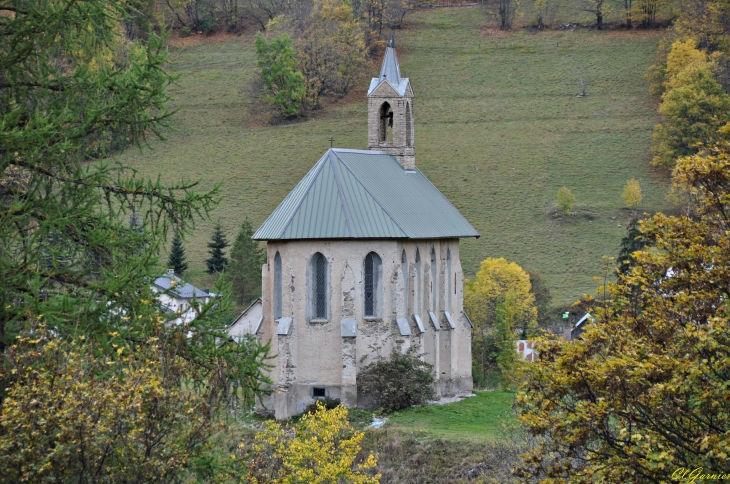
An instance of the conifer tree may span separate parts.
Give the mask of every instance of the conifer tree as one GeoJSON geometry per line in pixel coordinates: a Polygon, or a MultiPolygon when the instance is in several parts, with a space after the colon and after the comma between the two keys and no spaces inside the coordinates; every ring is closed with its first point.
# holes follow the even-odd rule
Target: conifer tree
{"type": "Polygon", "coordinates": [[[186,261],[186,257],[184,248],[182,244],[182,240],[178,232],[174,234],[168,260],[168,267],[173,268],[175,273],[181,277],[188,268],[188,264],[186,261]]]}
{"type": "Polygon", "coordinates": [[[211,240],[208,244],[210,257],[206,260],[207,270],[208,274],[219,273],[224,271],[228,263],[228,258],[225,257],[224,250],[230,245],[227,240],[225,235],[222,231],[220,222],[218,222],[214,230],[211,240]]]}
{"type": "Polygon", "coordinates": [[[227,279],[232,283],[233,294],[239,297],[244,305],[247,298],[254,294],[260,294],[261,288],[261,266],[266,260],[265,250],[261,247],[257,241],[252,240],[253,228],[250,222],[246,217],[242,225],[230,252],[230,262],[226,270],[227,279]]]}
{"type": "Polygon", "coordinates": [[[634,261],[631,253],[644,249],[646,244],[644,236],[639,227],[638,218],[633,218],[627,228],[627,234],[621,241],[621,247],[617,261],[618,265],[618,270],[623,274],[627,274],[634,261]]]}

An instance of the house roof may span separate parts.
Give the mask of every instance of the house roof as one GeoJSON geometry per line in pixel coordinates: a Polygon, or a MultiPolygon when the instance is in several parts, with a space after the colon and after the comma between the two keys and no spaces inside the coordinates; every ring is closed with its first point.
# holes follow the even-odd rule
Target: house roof
{"type": "Polygon", "coordinates": [[[238,323],[241,318],[246,315],[251,308],[258,304],[262,304],[262,298],[260,297],[255,298],[248,307],[242,311],[242,313],[237,317],[235,319],[229,326],[229,328],[234,326],[237,322],[238,323]]]}
{"type": "Polygon", "coordinates": [[[213,294],[198,288],[189,283],[184,281],[174,274],[167,273],[155,279],[154,284],[160,289],[179,298],[189,299],[196,298],[203,298],[213,296],[213,294]]]}
{"type": "Polygon", "coordinates": [[[333,148],[328,150],[272,213],[251,238],[258,240],[307,239],[401,238],[420,239],[445,238],[480,237],[473,227],[429,180],[417,169],[405,170],[392,155],[384,152],[333,148]]]}
{"type": "Polygon", "coordinates": [[[402,97],[405,93],[409,82],[409,78],[402,78],[394,46],[394,40],[392,36],[388,43],[380,73],[379,78],[372,78],[368,91],[368,96],[383,82],[388,82],[402,97]]]}

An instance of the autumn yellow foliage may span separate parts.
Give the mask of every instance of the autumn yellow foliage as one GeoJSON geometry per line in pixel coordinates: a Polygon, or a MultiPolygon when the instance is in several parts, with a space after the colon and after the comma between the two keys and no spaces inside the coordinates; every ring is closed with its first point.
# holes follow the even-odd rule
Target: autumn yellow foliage
{"type": "Polygon", "coordinates": [[[537,343],[540,358],[527,367],[529,382],[518,398],[521,421],[530,433],[540,438],[540,444],[530,452],[520,473],[526,481],[591,483],[646,482],[675,482],[684,469],[699,469],[702,474],[727,473],[730,444],[730,395],[727,390],[730,379],[730,309],[728,294],[730,276],[730,143],[724,142],[703,149],[696,155],[679,159],[673,173],[675,183],[684,184],[698,200],[690,215],[668,216],[660,213],[639,223],[648,248],[633,252],[633,263],[615,284],[608,284],[609,301],[594,313],[594,318],[577,341],[569,342],[553,336],[537,343]]]}
{"type": "Polygon", "coordinates": [[[357,484],[374,484],[379,482],[381,475],[372,473],[377,461],[371,453],[362,463],[356,464],[356,460],[364,433],[353,429],[347,419],[348,411],[342,404],[330,410],[318,401],[316,411],[304,415],[299,422],[290,426],[274,422],[266,422],[264,430],[256,435],[255,441],[249,449],[242,443],[239,450],[247,454],[248,481],[252,484],[292,484],[297,483],[320,484],[334,484],[342,482],[357,484]]]}
{"type": "Polygon", "coordinates": [[[643,200],[643,196],[639,182],[633,178],[626,182],[622,197],[627,207],[635,207],[640,205],[643,200]]]}
{"type": "Polygon", "coordinates": [[[6,365],[0,365],[0,379],[8,384],[0,412],[0,482],[173,482],[185,474],[209,427],[204,400],[165,383],[159,361],[153,359],[135,359],[127,347],[93,348],[84,337],[69,342],[54,338],[52,334],[40,330],[32,337],[21,337],[6,353],[6,365]]]}

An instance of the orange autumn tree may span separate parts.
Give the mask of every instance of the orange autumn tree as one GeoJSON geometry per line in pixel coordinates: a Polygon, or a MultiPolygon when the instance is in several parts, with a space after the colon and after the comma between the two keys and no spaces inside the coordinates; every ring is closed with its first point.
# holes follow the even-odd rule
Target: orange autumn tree
{"type": "Polygon", "coordinates": [[[684,184],[695,199],[696,212],[688,216],[657,215],[640,223],[649,248],[632,253],[635,263],[626,274],[618,274],[618,282],[609,286],[611,301],[594,313],[594,322],[588,326],[579,341],[570,342],[548,337],[537,344],[541,359],[527,369],[529,381],[517,401],[521,421],[530,433],[542,437],[542,443],[526,456],[525,465],[518,472],[524,476],[543,477],[542,482],[668,482],[683,469],[702,468],[703,473],[726,472],[730,450],[730,332],[730,301],[730,144],[725,142],[679,160],[673,172],[674,182],[684,184]]]}

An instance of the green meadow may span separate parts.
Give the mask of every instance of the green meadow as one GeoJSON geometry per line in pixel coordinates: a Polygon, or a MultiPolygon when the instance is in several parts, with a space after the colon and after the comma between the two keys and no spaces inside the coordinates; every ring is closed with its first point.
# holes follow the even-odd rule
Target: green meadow
{"type": "MultiPolygon", "coordinates": [[[[653,127],[657,122],[655,100],[650,98],[644,74],[653,60],[660,34],[578,30],[531,33],[523,28],[507,34],[489,31],[479,8],[420,10],[409,17],[408,28],[395,34],[402,74],[411,78],[415,96],[416,164],[482,235],[462,242],[461,261],[465,275],[472,277],[485,257],[502,257],[544,274],[556,303],[567,303],[595,290],[602,255],[616,255],[630,215],[620,197],[626,181],[636,177],[644,191],[644,212],[672,210],[665,198],[668,177],[650,166],[653,127]],[[555,211],[557,190],[566,185],[576,197],[575,216],[561,216],[555,211]],[[579,98],[581,77],[588,95],[579,98]]],[[[170,91],[176,111],[165,142],[153,142],[150,151],[128,150],[120,160],[141,174],[168,182],[200,179],[203,190],[222,182],[222,200],[209,221],[200,222],[186,244],[192,281],[205,286],[212,282],[203,272],[206,247],[215,221],[220,220],[231,241],[246,216],[257,228],[330,145],[330,136],[337,147],[366,148],[366,88],[370,77],[379,73],[379,58],[364,75],[360,88],[302,121],[270,126],[251,94],[251,83],[257,73],[252,33],[236,37],[220,37],[170,48],[170,70],[180,77],[170,91]]]]}
{"type": "Polygon", "coordinates": [[[451,440],[457,440],[461,439],[475,441],[493,440],[499,438],[503,432],[503,422],[513,421],[513,412],[510,407],[515,398],[515,393],[507,391],[477,391],[473,397],[469,397],[457,402],[444,405],[428,405],[410,408],[393,413],[386,424],[389,429],[420,433],[430,437],[451,440]]]}

